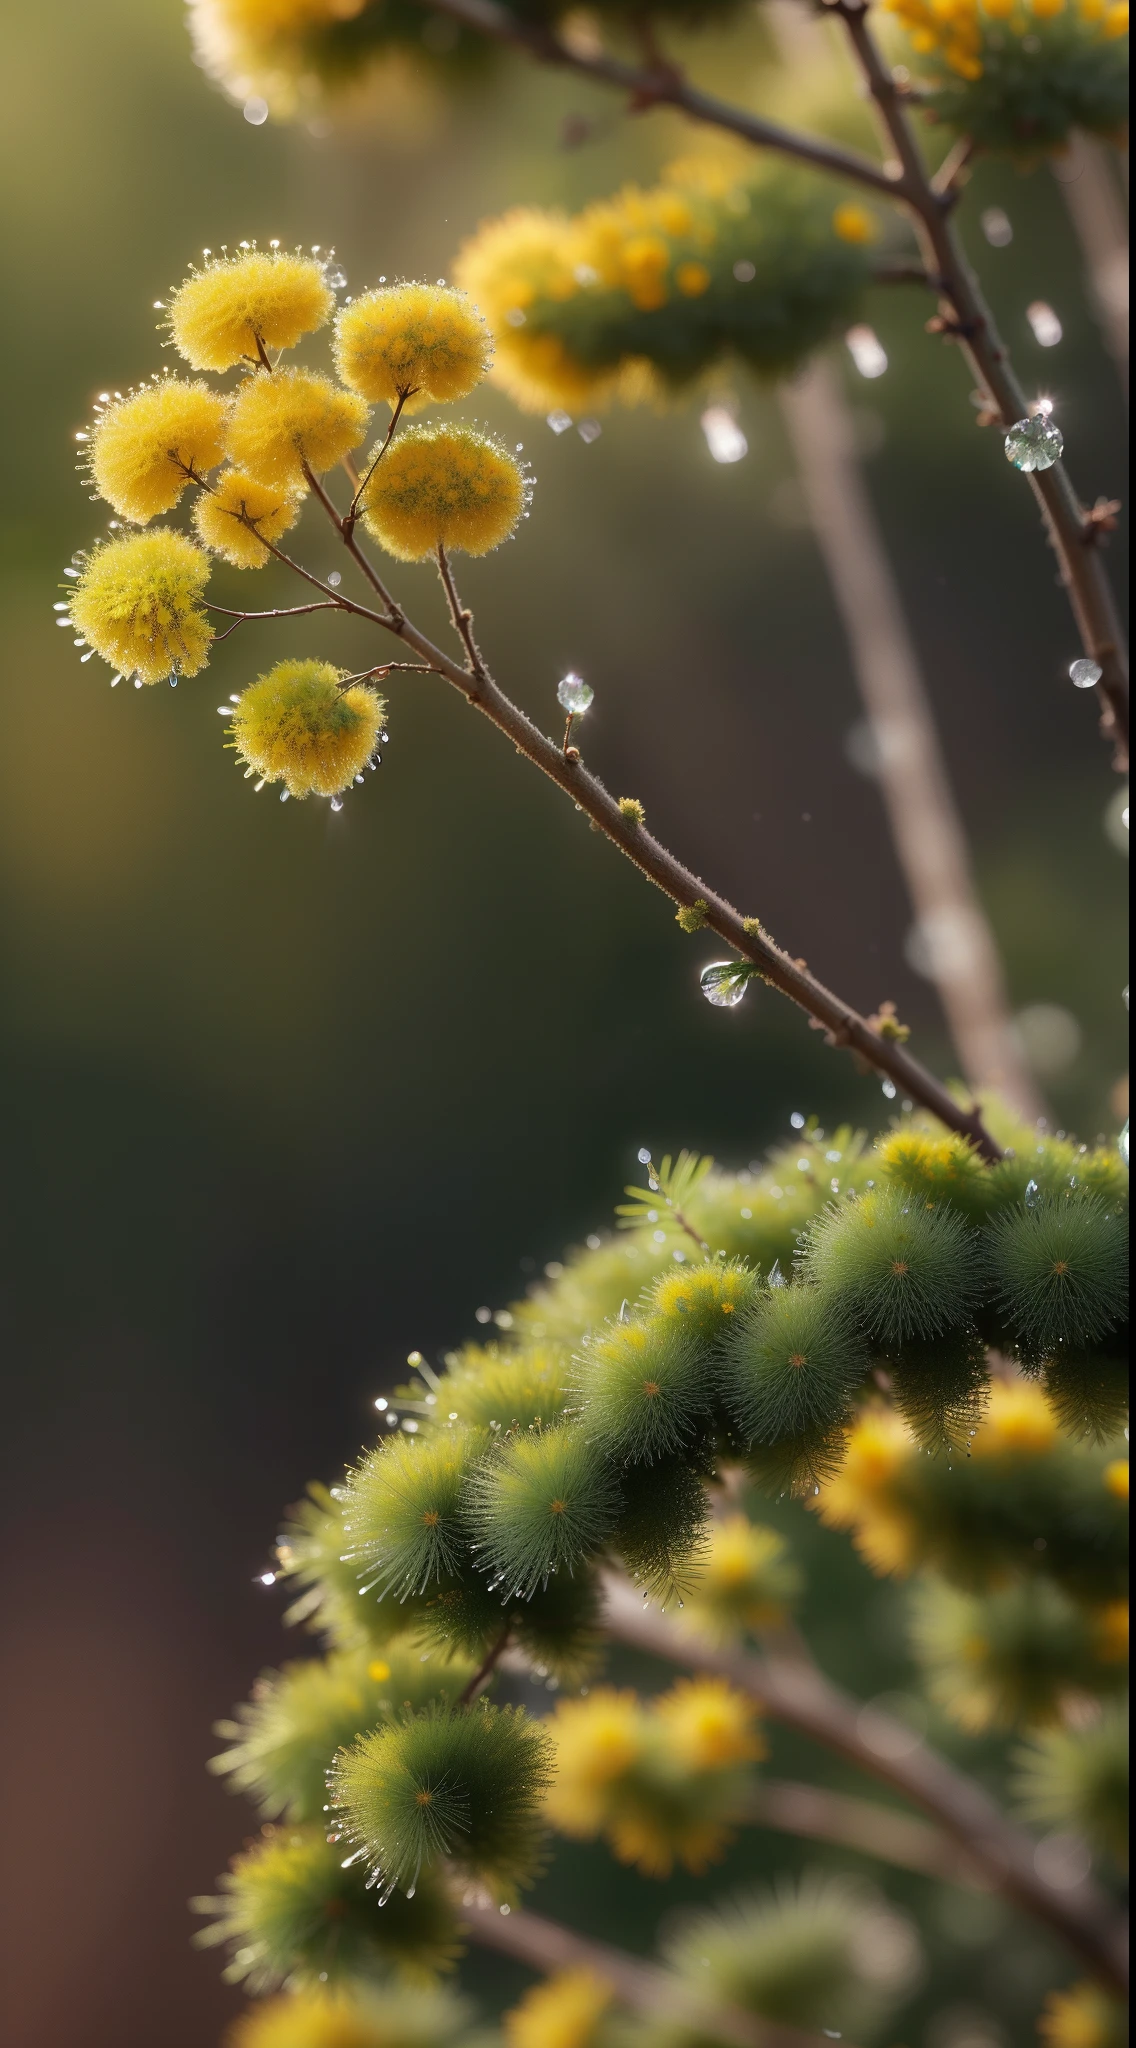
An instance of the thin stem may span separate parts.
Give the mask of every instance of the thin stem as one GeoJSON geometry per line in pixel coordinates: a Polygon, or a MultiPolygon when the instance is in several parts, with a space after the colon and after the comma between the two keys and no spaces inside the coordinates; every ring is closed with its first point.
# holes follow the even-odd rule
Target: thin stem
{"type": "Polygon", "coordinates": [[[252,621],[292,617],[321,611],[339,609],[339,602],[333,599],[303,605],[262,611],[240,611],[205,600],[206,608],[233,618],[237,624],[252,621]]]}
{"type": "MultiPolygon", "coordinates": [[[[912,214],[927,266],[941,279],[946,331],[958,342],[992,413],[1006,429],[1029,414],[1029,401],[1014,372],[990,310],[966,258],[952,219],[954,194],[937,192],[909,127],[903,95],[882,58],[870,30],[864,0],[838,0],[831,10],[841,19],[883,133],[899,159],[902,174],[896,192],[912,214]]],[[[1099,526],[1081,503],[1062,464],[1029,475],[1087,655],[1102,668],[1097,694],[1102,708],[1101,729],[1113,747],[1116,767],[1124,769],[1128,759],[1128,681],[1125,645],[1115,601],[1099,555],[1099,526]]]]}
{"type": "Polygon", "coordinates": [[[788,129],[694,87],[675,66],[633,65],[602,50],[595,51],[574,47],[547,27],[520,19],[496,0],[429,0],[435,12],[445,13],[491,40],[516,47],[539,62],[578,73],[628,94],[635,111],[662,105],[675,107],[694,120],[736,135],[754,146],[770,148],[883,195],[894,196],[894,181],[889,173],[858,152],[846,150],[824,139],[788,129]]]}
{"type": "Polygon", "coordinates": [[[1127,1991],[1127,1952],[1110,1903],[1090,1880],[1056,1892],[1035,1872],[1033,1839],[1009,1822],[977,1784],[921,1743],[912,1748],[910,1731],[873,1708],[870,1712],[831,1683],[811,1662],[757,1656],[737,1648],[710,1643],[693,1628],[647,1608],[630,1583],[610,1573],[605,1580],[605,1629],[610,1636],[669,1661],[718,1674],[758,1701],[767,1712],[879,1779],[928,1814],[982,1872],[990,1886],[1052,1930],[1103,1981],[1122,1993],[1127,1991]]]}
{"type": "MultiPolygon", "coordinates": [[[[638,823],[626,817],[602,783],[586,769],[575,748],[566,755],[499,688],[477,654],[481,672],[474,674],[451,659],[407,618],[374,575],[373,580],[390,608],[384,616],[339,595],[267,540],[270,552],[339,606],[392,632],[496,725],[516,749],[559,786],[626,857],[681,909],[699,909],[702,923],[758,968],[763,978],[802,1007],[831,1044],[842,1046],[890,1081],[897,1093],[918,1103],[947,1126],[972,1141],[983,1158],[995,1162],[1002,1154],[984,1125],[978,1105],[966,1109],[897,1042],[879,1036],[859,1014],[771,940],[755,918],[745,918],[728,900],[714,892],[638,823]]],[[[354,555],[356,550],[326,492],[317,492],[344,543],[354,555]]],[[[462,611],[451,576],[452,608],[462,611]]]]}
{"type": "Polygon", "coordinates": [[[546,1976],[569,1970],[582,1970],[608,1983],[622,2004],[645,2018],[679,2020],[702,2036],[735,2048],[825,2048],[819,2037],[780,2023],[756,2018],[733,2007],[711,2005],[701,1999],[674,1973],[580,1934],[528,1910],[503,1911],[482,1893],[459,1894],[464,1930],[480,1945],[509,1956],[546,1976]]]}
{"type": "Polygon", "coordinates": [[[489,1650],[456,1701],[457,1708],[467,1708],[472,1705],[489,1684],[496,1668],[509,1644],[511,1631],[508,1625],[489,1650]]]}
{"type": "Polygon", "coordinates": [[[362,494],[388,449],[396,431],[404,407],[410,398],[416,395],[417,387],[413,387],[399,393],[385,437],[365,475],[357,481],[352,501],[345,516],[345,531],[349,533],[357,521],[360,501],[362,494]]]}
{"type": "MultiPolygon", "coordinates": [[[[437,553],[439,572],[446,596],[453,625],[466,650],[471,674],[480,682],[487,680],[484,661],[474,637],[472,612],[462,604],[444,545],[439,543],[437,553]]],[[[567,732],[565,738],[565,753],[567,756],[567,732]]]]}
{"type": "Polygon", "coordinates": [[[1059,163],[1053,159],[1053,174],[1060,187],[1083,254],[1096,311],[1105,343],[1113,358],[1126,402],[1129,382],[1129,301],[1127,224],[1121,194],[1105,144],[1079,131],[1072,136],[1068,150],[1059,163]]]}
{"type": "Polygon", "coordinates": [[[989,1890],[989,1883],[979,1865],[937,1827],[873,1800],[866,1800],[809,1784],[759,1777],[737,1805],[736,1818],[743,1824],[771,1829],[843,1847],[934,1879],[967,1888],[989,1890]]]}
{"type": "Polygon", "coordinates": [[[340,514],[329,494],[305,460],[302,470],[310,487],[360,570],[384,603],[392,622],[401,616],[399,607],[377,572],[356,541],[352,528],[346,517],[340,514]]]}

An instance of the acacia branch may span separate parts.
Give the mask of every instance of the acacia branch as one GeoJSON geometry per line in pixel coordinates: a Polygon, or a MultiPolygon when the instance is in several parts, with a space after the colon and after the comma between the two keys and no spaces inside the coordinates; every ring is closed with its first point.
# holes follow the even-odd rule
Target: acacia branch
{"type": "Polygon", "coordinates": [[[635,112],[662,105],[675,107],[697,122],[729,132],[757,147],[769,148],[886,196],[893,196],[894,179],[867,157],[814,136],[788,129],[693,86],[681,71],[669,63],[633,64],[601,49],[583,49],[540,24],[522,20],[497,0],[428,0],[432,11],[449,15],[458,22],[493,41],[516,48],[542,64],[571,71],[628,94],[635,112]]]}
{"type": "MultiPolygon", "coordinates": [[[[956,340],[1003,430],[1029,415],[1030,406],[953,224],[954,192],[937,191],[910,129],[902,92],[880,54],[870,30],[864,0],[839,0],[830,10],[840,16],[882,130],[900,162],[902,174],[895,191],[911,213],[927,267],[939,279],[945,316],[943,331],[956,340]]],[[[1127,655],[1116,604],[1099,555],[1097,524],[1080,501],[1062,463],[1028,474],[1086,652],[1103,670],[1096,690],[1102,708],[1101,729],[1113,746],[1116,768],[1127,768],[1129,732],[1127,655]]]]}
{"type": "Polygon", "coordinates": [[[511,1628],[507,1625],[491,1646],[456,1701],[457,1708],[466,1708],[472,1705],[488,1686],[510,1642],[511,1628]]]}
{"type": "Polygon", "coordinates": [[[809,1784],[759,1777],[736,1809],[736,1818],[743,1824],[767,1828],[843,1847],[934,1879],[963,1887],[989,1890],[989,1883],[978,1863],[939,1829],[900,1811],[870,1801],[809,1784]]]}
{"type": "MultiPolygon", "coordinates": [[[[843,1047],[893,1083],[894,1088],[972,1142],[986,1161],[995,1163],[1002,1154],[983,1124],[978,1104],[964,1110],[940,1082],[897,1042],[879,1035],[862,1016],[772,941],[755,918],[747,918],[674,856],[632,816],[627,816],[599,779],[585,767],[575,747],[566,751],[544,733],[503,693],[482,661],[477,675],[453,660],[407,618],[372,571],[371,579],[390,607],[384,616],[344,598],[338,601],[347,609],[390,631],[455,688],[508,738],[517,751],[548,776],[622,853],[684,912],[694,914],[690,929],[708,928],[760,970],[761,977],[803,1008],[831,1045],[843,1047]]],[[[369,568],[325,491],[316,492],[344,545],[369,568]]],[[[337,594],[267,541],[272,553],[329,597],[337,594]]]]}
{"type": "Polygon", "coordinates": [[[548,1976],[565,1970],[583,1970],[608,1983],[623,2004],[643,2017],[679,2019],[700,2033],[731,2048],[824,2048],[819,2036],[752,2016],[734,2007],[711,2005],[697,1997],[676,1975],[657,1965],[580,1935],[558,1923],[526,1910],[503,1911],[482,1894],[470,1892],[460,1897],[464,1930],[480,1945],[509,1956],[548,1976]]]}
{"type": "Polygon", "coordinates": [[[605,1577],[605,1627],[608,1635],[665,1660],[718,1674],[759,1702],[767,1712],[872,1775],[928,1814],[996,1890],[1050,1929],[1104,1982],[1125,1996],[1128,1978],[1126,1945],[1109,1902],[1089,1878],[1060,1892],[1053,1889],[1034,1870],[1035,1842],[1001,1813],[978,1785],[921,1742],[912,1748],[910,1731],[873,1708],[868,1729],[861,1705],[834,1685],[812,1663],[759,1655],[708,1641],[688,1624],[681,1625],[650,1609],[627,1581],[610,1573],[605,1577]]]}

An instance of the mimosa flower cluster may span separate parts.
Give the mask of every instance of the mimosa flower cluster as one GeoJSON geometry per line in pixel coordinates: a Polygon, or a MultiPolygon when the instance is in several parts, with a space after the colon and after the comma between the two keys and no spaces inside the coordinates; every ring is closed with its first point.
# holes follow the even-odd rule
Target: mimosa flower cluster
{"type": "Polygon", "coordinates": [[[1128,0],[885,0],[909,36],[917,74],[928,89],[925,105],[932,117],[973,138],[982,149],[1031,161],[1064,148],[1077,128],[1122,143],[1128,119],[1128,0]]]}
{"type": "Polygon", "coordinates": [[[817,177],[773,165],[743,180],[711,165],[677,166],[664,184],[649,190],[631,187],[574,215],[522,207],[484,225],[459,253],[457,275],[491,321],[496,351],[493,378],[525,409],[539,411],[664,395],[733,357],[766,378],[787,374],[856,317],[880,227],[871,211],[855,202],[834,203],[830,187],[817,177]]]}
{"type": "MultiPolygon", "coordinates": [[[[314,492],[331,505],[320,479],[343,464],[354,492],[341,536],[350,539],[355,520],[396,560],[421,560],[445,550],[484,554],[512,535],[528,504],[531,482],[512,451],[468,425],[421,424],[394,438],[402,415],[468,396],[489,369],[491,345],[486,323],[460,292],[437,285],[383,283],[338,307],[327,259],[244,243],[195,269],[163,308],[170,343],[193,371],[238,376],[227,388],[166,372],[128,393],[102,393],[90,429],[79,436],[91,489],[114,511],[109,537],[72,561],[68,600],[56,608],[82,647],[140,685],[195,676],[206,666],[219,628],[209,613],[243,615],[206,597],[214,557],[240,571],[262,569],[277,559],[297,567],[279,546],[314,492]],[[283,354],[332,321],[336,375],[282,361],[283,354]],[[376,403],[389,408],[389,426],[356,467],[376,403]],[[193,535],[154,522],[190,495],[193,535]]],[[[228,738],[255,787],[279,783],[285,796],[339,798],[377,758],[386,707],[370,676],[351,676],[321,660],[279,662],[233,699],[228,738]]],[[[335,609],[337,576],[321,588],[327,609],[335,609]]]]}

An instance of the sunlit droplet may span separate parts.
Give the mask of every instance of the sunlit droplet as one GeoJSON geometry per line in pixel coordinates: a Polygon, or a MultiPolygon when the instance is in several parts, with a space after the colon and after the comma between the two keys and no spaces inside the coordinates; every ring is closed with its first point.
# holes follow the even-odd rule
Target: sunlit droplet
{"type": "Polygon", "coordinates": [[[575,672],[571,672],[560,680],[557,686],[557,698],[560,705],[570,716],[577,717],[586,713],[594,699],[594,690],[575,672]]]}
{"type": "Polygon", "coordinates": [[[709,963],[700,973],[700,989],[706,1000],[714,1007],[735,1007],[742,1001],[752,971],[745,962],[734,961],[709,963]]]}
{"type": "Polygon", "coordinates": [[[1010,463],[1024,473],[1047,470],[1060,459],[1064,446],[1062,433],[1046,412],[1039,410],[1034,416],[1017,421],[1007,432],[1004,443],[1006,456],[1010,463]]]}
{"type": "Polygon", "coordinates": [[[1077,689],[1088,689],[1094,687],[1101,680],[1103,673],[1102,667],[1095,661],[1090,658],[1079,658],[1070,663],[1068,671],[1070,679],[1077,689]]]}

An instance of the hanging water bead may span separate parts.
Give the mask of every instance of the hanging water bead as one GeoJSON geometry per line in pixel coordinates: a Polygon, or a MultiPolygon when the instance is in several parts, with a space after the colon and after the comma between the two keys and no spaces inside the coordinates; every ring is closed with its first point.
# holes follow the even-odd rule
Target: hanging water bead
{"type": "Polygon", "coordinates": [[[1063,437],[1060,430],[1046,413],[1040,412],[1031,417],[1019,420],[1007,432],[1004,445],[1007,458],[1016,468],[1025,473],[1045,470],[1053,466],[1061,457],[1063,450],[1063,437]]]}
{"type": "Polygon", "coordinates": [[[576,673],[568,673],[557,685],[557,699],[562,709],[572,717],[577,717],[586,713],[594,698],[594,690],[576,673]]]}
{"type": "Polygon", "coordinates": [[[1090,658],[1079,658],[1071,663],[1068,671],[1070,679],[1077,689],[1088,689],[1093,687],[1101,680],[1103,671],[1100,665],[1090,658]]]}
{"type": "Polygon", "coordinates": [[[736,1007],[744,997],[748,982],[754,970],[745,963],[736,961],[713,962],[701,971],[700,988],[705,999],[715,1007],[736,1007]]]}
{"type": "Polygon", "coordinates": [[[1130,1142],[1129,1137],[1129,1122],[1127,1118],[1117,1140],[1118,1151],[1127,1168],[1129,1164],[1130,1142]]]}

